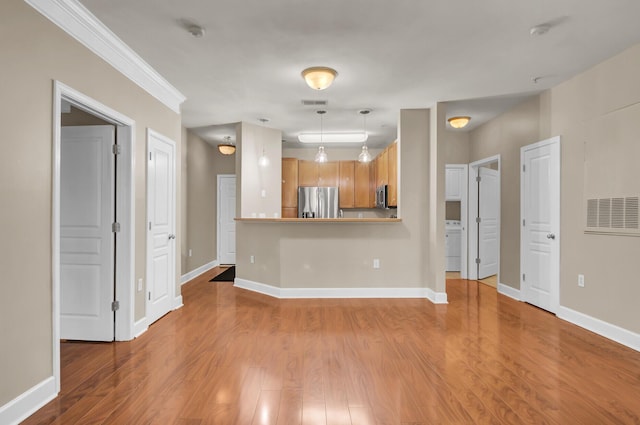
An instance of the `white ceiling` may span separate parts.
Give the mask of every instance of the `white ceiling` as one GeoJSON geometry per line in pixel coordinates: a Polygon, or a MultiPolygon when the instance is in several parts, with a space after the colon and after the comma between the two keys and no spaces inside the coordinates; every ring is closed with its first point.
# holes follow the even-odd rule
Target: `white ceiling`
{"type": "Polygon", "coordinates": [[[214,127],[241,121],[259,124],[258,118],[269,118],[268,126],[283,130],[283,140],[295,142],[298,133],[320,131],[316,107],[304,107],[300,100],[328,100],[323,131],[361,131],[363,122],[358,110],[369,107],[373,111],[366,120],[371,146],[383,146],[395,138],[399,108],[427,108],[438,102],[451,102],[448,115],[463,114],[473,117],[468,131],[531,95],[555,85],[640,41],[640,0],[326,0],[322,2],[307,0],[180,0],[80,0],[97,17],[188,98],[182,108],[183,124],[217,144],[234,126],[214,127]],[[307,87],[299,73],[305,68],[318,65],[334,67],[339,74],[331,88],[317,92],[307,87]],[[204,27],[205,37],[195,38],[184,29],[189,21],[204,27]],[[542,36],[530,36],[530,27],[546,23],[552,28],[542,36]]]}

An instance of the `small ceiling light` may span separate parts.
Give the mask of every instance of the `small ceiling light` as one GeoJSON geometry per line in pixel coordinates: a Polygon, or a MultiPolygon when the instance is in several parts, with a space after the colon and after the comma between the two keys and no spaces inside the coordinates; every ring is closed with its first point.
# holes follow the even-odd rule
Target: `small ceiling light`
{"type": "Polygon", "coordinates": [[[550,29],[551,28],[549,24],[540,24],[530,28],[530,35],[533,36],[540,36],[546,34],[550,29]]]}
{"type": "Polygon", "coordinates": [[[337,75],[337,71],[331,68],[327,67],[311,67],[302,71],[301,75],[304,79],[310,88],[317,90],[323,90],[329,87],[332,83],[337,75]]]}
{"type": "Polygon", "coordinates": [[[203,28],[196,24],[191,24],[187,26],[187,30],[193,37],[197,38],[201,38],[205,35],[205,30],[203,28]]]}
{"type": "Polygon", "coordinates": [[[218,144],[218,149],[221,154],[226,155],[231,155],[235,153],[236,149],[236,148],[231,142],[231,138],[230,136],[226,136],[224,137],[225,143],[222,144],[218,144]]]}
{"type": "Polygon", "coordinates": [[[372,111],[368,109],[366,109],[359,111],[363,118],[363,132],[365,135],[365,139],[362,148],[362,150],[358,157],[358,161],[362,163],[367,163],[371,161],[371,155],[368,150],[366,143],[368,136],[366,130],[366,116],[372,111]]]}
{"type": "Polygon", "coordinates": [[[328,161],[328,157],[323,146],[322,145],[323,139],[322,141],[323,127],[323,115],[327,112],[324,110],[318,110],[317,112],[320,116],[320,140],[321,146],[319,146],[318,151],[315,156],[315,162],[322,163],[324,163],[328,161]]]}
{"type": "Polygon", "coordinates": [[[451,127],[458,129],[465,127],[469,122],[471,118],[468,116],[455,116],[457,117],[452,117],[448,119],[448,121],[451,127]]]}

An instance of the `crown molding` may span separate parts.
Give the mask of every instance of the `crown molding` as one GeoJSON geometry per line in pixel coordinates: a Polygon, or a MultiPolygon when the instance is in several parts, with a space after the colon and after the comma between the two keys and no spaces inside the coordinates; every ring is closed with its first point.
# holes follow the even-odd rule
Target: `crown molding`
{"type": "Polygon", "coordinates": [[[176,113],[180,114],[180,106],[187,98],[175,88],[88,10],[76,0],[25,0],[25,2],[109,64],[162,103],[176,113]]]}

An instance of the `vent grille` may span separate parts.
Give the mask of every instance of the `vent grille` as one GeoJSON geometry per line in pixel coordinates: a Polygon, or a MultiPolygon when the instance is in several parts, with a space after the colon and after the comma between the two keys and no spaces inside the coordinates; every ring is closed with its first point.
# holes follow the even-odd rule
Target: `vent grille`
{"type": "Polygon", "coordinates": [[[588,199],[586,203],[586,231],[598,233],[621,234],[640,236],[640,227],[639,223],[640,209],[639,197],[597,198],[588,199]]]}
{"type": "Polygon", "coordinates": [[[305,106],[324,106],[328,105],[328,101],[326,100],[302,100],[301,103],[305,106]]]}

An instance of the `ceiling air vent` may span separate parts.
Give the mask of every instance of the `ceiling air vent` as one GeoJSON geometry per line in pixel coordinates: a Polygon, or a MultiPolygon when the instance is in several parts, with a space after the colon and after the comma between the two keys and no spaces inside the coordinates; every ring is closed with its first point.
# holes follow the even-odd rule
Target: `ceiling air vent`
{"type": "Polygon", "coordinates": [[[328,105],[328,101],[326,100],[302,100],[301,103],[305,106],[324,106],[328,105]]]}
{"type": "Polygon", "coordinates": [[[639,218],[640,214],[639,203],[639,197],[618,197],[616,198],[594,198],[586,200],[586,225],[585,232],[590,233],[620,235],[640,236],[640,231],[639,218]]]}

